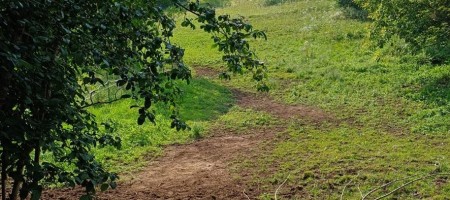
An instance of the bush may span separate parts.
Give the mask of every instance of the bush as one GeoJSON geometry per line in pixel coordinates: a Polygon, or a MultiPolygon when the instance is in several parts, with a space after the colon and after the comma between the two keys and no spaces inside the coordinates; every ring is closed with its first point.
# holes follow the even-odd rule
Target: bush
{"type": "Polygon", "coordinates": [[[389,1],[373,0],[368,0],[361,4],[365,9],[369,11],[371,17],[374,21],[371,32],[372,38],[376,39],[381,46],[389,42],[391,38],[397,35],[412,45],[414,50],[418,52],[424,51],[430,58],[433,64],[440,64],[450,61],[450,39],[449,35],[450,29],[450,8],[447,6],[450,5],[450,0],[432,1],[413,1],[405,0],[389,1]]]}

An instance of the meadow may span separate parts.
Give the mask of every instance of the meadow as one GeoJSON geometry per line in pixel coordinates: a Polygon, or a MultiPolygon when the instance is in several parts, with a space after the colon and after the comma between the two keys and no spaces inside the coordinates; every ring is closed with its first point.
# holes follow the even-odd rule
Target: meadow
{"type": "MultiPolygon", "coordinates": [[[[277,137],[261,146],[255,155],[238,157],[232,168],[232,173],[252,188],[256,188],[260,199],[273,199],[275,191],[280,185],[279,197],[290,199],[358,199],[369,193],[368,198],[380,197],[399,187],[390,197],[401,199],[446,199],[450,191],[449,176],[450,134],[450,65],[433,65],[424,54],[412,54],[407,43],[398,38],[381,48],[373,46],[368,36],[369,20],[352,19],[347,16],[334,0],[308,0],[288,1],[278,4],[260,0],[234,0],[217,12],[244,16],[258,29],[266,31],[269,40],[251,41],[258,57],[266,63],[271,97],[284,104],[301,105],[317,108],[329,113],[335,123],[308,124],[300,119],[284,122],[288,128],[284,131],[277,133],[277,137]]],[[[179,100],[180,115],[191,126],[191,130],[177,131],[170,129],[167,105],[157,105],[157,125],[148,124],[136,126],[137,111],[129,108],[133,101],[125,101],[90,109],[100,121],[112,121],[124,143],[121,149],[105,148],[95,149],[96,157],[113,171],[130,171],[137,170],[150,160],[159,155],[165,145],[190,142],[215,133],[211,127],[220,125],[238,129],[253,126],[263,127],[280,120],[268,113],[252,111],[235,106],[230,87],[246,91],[257,91],[248,74],[233,76],[231,82],[212,77],[204,78],[196,76],[190,85],[183,84],[184,95],[179,100]]],[[[220,55],[213,46],[208,34],[186,28],[176,30],[174,42],[186,48],[185,62],[195,71],[199,67],[205,67],[215,70],[224,70],[220,55]]]]}

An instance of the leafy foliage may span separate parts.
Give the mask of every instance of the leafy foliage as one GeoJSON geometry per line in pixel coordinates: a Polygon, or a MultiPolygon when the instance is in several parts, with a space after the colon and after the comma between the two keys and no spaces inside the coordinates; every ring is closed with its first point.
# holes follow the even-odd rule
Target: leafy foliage
{"type": "MultiPolygon", "coordinates": [[[[154,104],[160,102],[176,106],[175,99],[181,92],[177,85],[177,80],[189,82],[191,76],[190,71],[183,61],[184,49],[171,43],[175,23],[173,19],[166,15],[158,3],[151,0],[125,1],[79,1],[69,0],[61,1],[1,0],[0,7],[0,129],[2,176],[2,197],[6,198],[6,182],[8,177],[13,180],[9,199],[25,198],[38,199],[42,191],[42,182],[61,183],[70,186],[80,185],[86,188],[86,199],[95,194],[97,184],[103,190],[116,187],[117,175],[104,170],[91,154],[90,149],[98,145],[120,147],[120,138],[109,134],[113,129],[110,124],[103,122],[106,132],[102,132],[93,115],[86,110],[90,106],[110,103],[128,98],[142,99],[142,104],[131,107],[138,110],[137,124],[142,124],[146,121],[155,122],[155,112],[151,109],[154,104]],[[116,79],[116,86],[126,91],[121,97],[108,101],[93,102],[88,99],[90,88],[94,85],[105,85],[104,73],[116,79]],[[56,163],[41,162],[40,156],[45,152],[51,152],[56,163]],[[71,170],[61,167],[63,164],[71,166],[71,170]]],[[[197,3],[172,0],[172,4],[194,14],[195,18],[187,18],[182,25],[196,28],[192,21],[199,21],[201,29],[213,35],[213,40],[224,54],[223,59],[227,64],[229,71],[239,73],[250,70],[258,82],[260,90],[267,90],[267,86],[263,83],[265,72],[263,63],[257,60],[246,39],[251,37],[256,38],[265,38],[265,33],[256,30],[242,18],[232,18],[227,15],[217,16],[214,10],[202,7],[197,3]]],[[[178,130],[186,129],[187,125],[178,117],[175,109],[171,116],[171,126],[178,130]]],[[[230,78],[225,72],[222,77],[230,78]]]]}
{"type": "Polygon", "coordinates": [[[450,39],[449,35],[450,27],[450,1],[446,0],[432,1],[417,1],[401,0],[395,1],[371,0],[369,1],[360,1],[361,5],[370,12],[370,16],[374,21],[371,33],[373,37],[378,39],[380,45],[385,45],[393,36],[397,35],[411,44],[416,51],[423,50],[428,54],[432,62],[437,63],[441,63],[449,60],[450,50],[450,39]]]}

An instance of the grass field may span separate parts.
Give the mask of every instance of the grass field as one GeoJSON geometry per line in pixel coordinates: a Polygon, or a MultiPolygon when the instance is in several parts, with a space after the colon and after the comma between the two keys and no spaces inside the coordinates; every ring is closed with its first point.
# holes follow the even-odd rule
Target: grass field
{"type": "MultiPolygon", "coordinates": [[[[238,172],[253,169],[253,177],[250,181],[255,187],[262,188],[261,199],[272,197],[275,190],[285,179],[284,191],[288,198],[336,199],[341,197],[355,199],[360,197],[360,191],[364,194],[372,189],[394,180],[408,178],[370,194],[372,198],[385,193],[418,176],[434,172],[447,173],[449,164],[449,111],[450,90],[449,83],[450,69],[448,65],[440,66],[432,66],[424,55],[413,55],[409,52],[407,44],[398,39],[392,41],[391,45],[381,48],[372,47],[368,38],[367,26],[370,22],[347,19],[332,0],[305,1],[265,7],[262,1],[237,1],[230,7],[223,9],[222,12],[245,16],[256,27],[267,31],[269,41],[258,41],[253,43],[258,54],[269,66],[269,78],[272,96],[287,103],[308,105],[318,107],[331,113],[342,122],[339,126],[300,126],[293,123],[288,132],[280,134],[283,139],[278,142],[255,162],[250,160],[238,166],[238,172]]],[[[393,194],[399,198],[445,198],[449,192],[450,186],[447,182],[448,176],[442,175],[417,181],[393,194]]],[[[188,62],[193,65],[204,65],[220,67],[220,58],[217,54],[204,51],[211,44],[200,33],[189,40],[180,39],[180,44],[192,48],[187,51],[188,62]]],[[[248,79],[235,79],[225,84],[251,89],[248,79]]],[[[192,31],[184,30],[179,35],[192,35],[192,31]]]]}
{"type": "MultiPolygon", "coordinates": [[[[340,123],[315,125],[287,122],[290,128],[278,135],[277,140],[261,149],[265,153],[252,157],[241,157],[232,168],[236,176],[245,171],[251,177],[243,181],[261,190],[260,199],[270,199],[274,197],[275,190],[282,184],[279,194],[286,199],[359,199],[371,190],[389,182],[393,183],[370,194],[370,198],[381,196],[415,178],[431,173],[439,174],[412,182],[393,194],[396,199],[446,199],[450,191],[448,180],[450,149],[450,65],[433,66],[424,55],[412,55],[403,41],[396,39],[383,48],[373,47],[369,41],[367,28],[370,22],[346,18],[333,0],[301,0],[267,7],[263,0],[235,0],[218,12],[245,16],[256,28],[267,31],[268,40],[251,42],[259,57],[266,62],[269,72],[270,96],[287,104],[298,104],[319,108],[332,114],[340,123]]],[[[218,123],[238,129],[250,126],[263,126],[277,119],[266,113],[232,107],[233,98],[226,86],[256,91],[250,78],[244,75],[228,81],[213,79],[196,79],[191,85],[183,87],[187,94],[180,101],[181,116],[193,127],[191,131],[177,132],[168,128],[169,121],[162,105],[156,109],[162,114],[157,117],[158,125],[135,126],[137,113],[129,108],[131,102],[126,101],[92,109],[100,121],[113,120],[117,125],[117,133],[123,137],[123,149],[116,151],[108,148],[96,150],[97,157],[113,170],[129,170],[140,166],[151,156],[157,155],[164,145],[190,141],[206,132],[211,125],[218,123]]],[[[186,62],[191,66],[205,66],[221,69],[221,56],[214,49],[208,35],[198,30],[179,28],[174,42],[186,48],[186,62]]]]}

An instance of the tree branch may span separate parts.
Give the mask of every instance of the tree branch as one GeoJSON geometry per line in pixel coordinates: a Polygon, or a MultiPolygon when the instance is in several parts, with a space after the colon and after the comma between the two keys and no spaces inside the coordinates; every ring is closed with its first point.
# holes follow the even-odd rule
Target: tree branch
{"type": "Polygon", "coordinates": [[[386,194],[376,198],[375,200],[379,200],[384,198],[403,188],[417,181],[425,179],[433,176],[440,175],[449,175],[447,174],[428,174],[430,175],[426,175],[412,180],[407,182],[396,188],[390,192],[386,194]]]}
{"type": "Polygon", "coordinates": [[[410,177],[405,177],[407,178],[397,179],[395,180],[382,185],[373,189],[367,193],[362,197],[362,200],[364,200],[371,194],[380,189],[390,185],[396,182],[407,179],[410,177]]]}
{"type": "Polygon", "coordinates": [[[82,106],[80,107],[82,108],[86,108],[97,105],[109,104],[125,99],[123,98],[118,98],[120,99],[116,99],[109,101],[101,102],[97,102],[89,104],[82,106]]]}
{"type": "Polygon", "coordinates": [[[192,10],[191,10],[187,7],[183,5],[177,1],[175,1],[174,4],[179,7],[197,16],[200,16],[201,14],[192,10]]]}
{"type": "Polygon", "coordinates": [[[352,183],[353,181],[354,180],[350,180],[347,184],[346,183],[341,193],[340,200],[342,200],[346,189],[348,185],[352,183]]]}
{"type": "Polygon", "coordinates": [[[290,177],[290,173],[282,183],[280,186],[279,184],[279,186],[276,190],[274,195],[274,199],[277,200],[277,195],[280,188],[281,190],[281,188],[286,182],[289,178],[290,177]]]}

